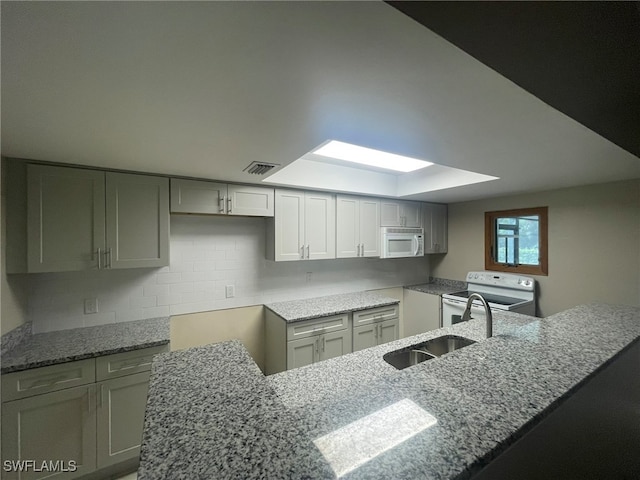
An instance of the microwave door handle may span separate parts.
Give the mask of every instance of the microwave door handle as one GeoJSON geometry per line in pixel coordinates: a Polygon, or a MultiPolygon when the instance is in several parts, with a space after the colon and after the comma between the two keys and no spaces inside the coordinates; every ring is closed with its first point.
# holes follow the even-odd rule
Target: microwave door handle
{"type": "Polygon", "coordinates": [[[419,247],[418,235],[414,235],[413,241],[414,239],[415,243],[415,249],[413,255],[413,256],[417,256],[418,255],[419,247]]]}

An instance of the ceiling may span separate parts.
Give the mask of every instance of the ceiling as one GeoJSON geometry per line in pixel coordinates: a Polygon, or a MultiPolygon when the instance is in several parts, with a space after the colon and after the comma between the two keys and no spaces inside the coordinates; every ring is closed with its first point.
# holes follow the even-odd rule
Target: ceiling
{"type": "Polygon", "coordinates": [[[640,177],[640,160],[630,147],[582,121],[575,121],[518,80],[509,80],[464,51],[443,38],[440,26],[426,27],[384,2],[1,2],[2,103],[1,108],[3,156],[257,184],[263,179],[242,171],[253,160],[288,165],[330,138],[431,161],[440,165],[500,178],[463,187],[432,190],[434,180],[427,175],[409,179],[415,192],[403,198],[448,202],[640,177]]]}
{"type": "Polygon", "coordinates": [[[640,158],[640,1],[621,1],[555,2],[533,1],[520,2],[434,1],[420,2],[387,2],[553,107],[640,158]]]}

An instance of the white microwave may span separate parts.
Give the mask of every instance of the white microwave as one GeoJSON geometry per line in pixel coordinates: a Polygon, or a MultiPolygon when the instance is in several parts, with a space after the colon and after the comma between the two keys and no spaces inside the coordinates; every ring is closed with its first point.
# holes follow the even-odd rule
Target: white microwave
{"type": "Polygon", "coordinates": [[[381,230],[381,258],[398,258],[423,256],[424,252],[424,233],[422,228],[400,227],[383,227],[381,230]]]}

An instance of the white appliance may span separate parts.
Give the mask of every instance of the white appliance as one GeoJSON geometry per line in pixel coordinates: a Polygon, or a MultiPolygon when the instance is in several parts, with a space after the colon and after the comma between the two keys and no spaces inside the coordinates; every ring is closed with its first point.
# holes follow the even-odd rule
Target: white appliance
{"type": "MultiPolygon", "coordinates": [[[[442,326],[450,326],[460,322],[469,296],[473,293],[478,293],[486,300],[492,311],[496,310],[511,311],[535,317],[536,310],[535,295],[535,282],[534,278],[513,274],[483,271],[485,272],[469,272],[466,277],[468,290],[442,295],[442,326]]],[[[473,318],[485,318],[484,309],[479,300],[473,300],[471,311],[473,318]]]]}
{"type": "Polygon", "coordinates": [[[383,227],[381,230],[381,258],[396,258],[424,256],[424,233],[423,228],[401,227],[383,227]]]}

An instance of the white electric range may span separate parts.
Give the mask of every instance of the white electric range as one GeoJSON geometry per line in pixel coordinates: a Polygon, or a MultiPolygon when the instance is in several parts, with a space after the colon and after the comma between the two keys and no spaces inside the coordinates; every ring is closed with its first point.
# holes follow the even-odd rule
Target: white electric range
{"type": "MultiPolygon", "coordinates": [[[[512,311],[532,316],[536,315],[535,288],[535,279],[521,275],[496,272],[480,271],[482,272],[469,272],[466,277],[467,283],[467,290],[442,295],[442,326],[446,327],[460,322],[467,303],[468,297],[473,293],[478,293],[485,299],[492,310],[512,311]]],[[[484,308],[479,300],[473,300],[471,311],[473,318],[484,317],[484,308]]]]}

